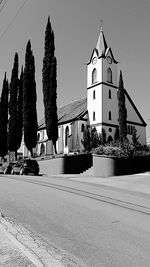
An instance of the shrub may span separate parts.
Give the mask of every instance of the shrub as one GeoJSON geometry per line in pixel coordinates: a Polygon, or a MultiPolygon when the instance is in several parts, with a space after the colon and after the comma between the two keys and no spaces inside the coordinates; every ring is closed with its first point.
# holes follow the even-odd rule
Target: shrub
{"type": "Polygon", "coordinates": [[[149,150],[147,146],[143,146],[139,144],[139,146],[136,146],[136,148],[127,140],[122,143],[118,142],[117,142],[113,144],[107,144],[103,146],[104,145],[101,145],[94,149],[94,153],[99,154],[97,155],[102,155],[113,156],[121,158],[137,157],[141,156],[150,155],[150,154],[149,150]]]}

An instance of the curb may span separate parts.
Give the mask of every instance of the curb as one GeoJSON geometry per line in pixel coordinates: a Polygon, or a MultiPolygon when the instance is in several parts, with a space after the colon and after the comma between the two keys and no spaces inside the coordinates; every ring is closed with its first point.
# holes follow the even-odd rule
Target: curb
{"type": "Polygon", "coordinates": [[[2,231],[9,239],[26,257],[34,264],[38,267],[42,267],[44,266],[39,260],[36,256],[29,251],[28,251],[26,247],[22,244],[11,234],[1,225],[1,222],[0,224],[0,231],[2,231]]]}

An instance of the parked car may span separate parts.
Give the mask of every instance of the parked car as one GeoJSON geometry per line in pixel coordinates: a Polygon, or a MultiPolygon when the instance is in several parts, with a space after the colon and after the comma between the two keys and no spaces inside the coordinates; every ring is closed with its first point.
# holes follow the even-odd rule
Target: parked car
{"type": "Polygon", "coordinates": [[[6,174],[11,174],[12,168],[16,163],[17,162],[8,162],[10,163],[6,162],[4,164],[3,162],[2,170],[3,168],[3,173],[6,174]]]}
{"type": "Polygon", "coordinates": [[[14,165],[12,167],[11,174],[18,174],[22,175],[25,174],[31,174],[38,175],[39,173],[39,165],[36,160],[26,159],[24,160],[19,161],[14,165]]]}

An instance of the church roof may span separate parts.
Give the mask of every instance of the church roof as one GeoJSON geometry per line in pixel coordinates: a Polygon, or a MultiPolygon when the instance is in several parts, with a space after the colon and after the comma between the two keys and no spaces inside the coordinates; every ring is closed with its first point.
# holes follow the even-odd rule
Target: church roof
{"type": "Polygon", "coordinates": [[[102,27],[101,28],[100,33],[98,39],[96,47],[98,54],[99,57],[103,55],[105,55],[107,48],[108,48],[105,38],[102,27]]]}
{"type": "MultiPolygon", "coordinates": [[[[58,108],[58,113],[57,111],[58,117],[58,125],[63,124],[68,122],[73,121],[84,116],[86,114],[87,110],[87,99],[85,98],[83,99],[77,100],[70,103],[62,107],[58,108]]],[[[38,129],[40,129],[45,128],[45,118],[44,118],[39,121],[38,129]]]]}

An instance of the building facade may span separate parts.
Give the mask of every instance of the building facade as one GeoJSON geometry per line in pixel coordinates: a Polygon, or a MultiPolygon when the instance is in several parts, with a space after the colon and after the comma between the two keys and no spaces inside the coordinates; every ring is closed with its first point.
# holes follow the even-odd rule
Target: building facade
{"type": "MultiPolygon", "coordinates": [[[[89,61],[87,64],[87,97],[84,99],[78,100],[58,109],[58,129],[59,137],[57,143],[57,149],[58,153],[63,154],[78,152],[83,150],[82,142],[84,129],[88,124],[92,127],[96,127],[97,131],[101,133],[103,128],[106,133],[106,138],[109,143],[114,140],[115,131],[119,124],[118,119],[118,103],[117,92],[118,88],[117,67],[118,63],[114,56],[111,48],[107,44],[102,27],[101,27],[96,46],[93,51],[89,61]]],[[[132,142],[132,133],[135,126],[137,132],[138,140],[142,145],[146,144],[146,123],[130,97],[126,89],[125,90],[125,100],[127,112],[127,138],[132,142]]],[[[39,122],[39,126],[37,135],[38,141],[37,146],[35,149],[35,155],[42,156],[53,154],[52,142],[48,140],[46,132],[44,118],[39,122]]],[[[28,151],[24,148],[24,156],[27,156],[28,151]]]]}

